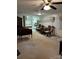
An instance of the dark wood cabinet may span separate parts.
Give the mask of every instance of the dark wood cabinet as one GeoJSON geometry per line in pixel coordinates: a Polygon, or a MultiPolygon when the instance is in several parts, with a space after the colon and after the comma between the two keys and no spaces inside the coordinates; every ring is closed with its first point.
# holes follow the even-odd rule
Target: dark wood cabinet
{"type": "Polygon", "coordinates": [[[17,16],[17,27],[20,26],[18,27],[22,27],[22,18],[17,16]]]}
{"type": "Polygon", "coordinates": [[[26,28],[27,27],[22,27],[22,18],[18,17],[17,18],[17,35],[21,36],[24,35],[30,35],[31,34],[32,36],[32,29],[26,28]]]}

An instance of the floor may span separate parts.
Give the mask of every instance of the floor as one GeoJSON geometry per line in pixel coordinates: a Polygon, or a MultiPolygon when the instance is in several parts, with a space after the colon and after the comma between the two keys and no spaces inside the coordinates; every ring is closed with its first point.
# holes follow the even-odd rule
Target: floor
{"type": "Polygon", "coordinates": [[[57,37],[47,37],[43,35],[41,35],[41,34],[37,32],[33,32],[32,38],[28,39],[29,38],[22,40],[24,41],[21,41],[17,43],[17,47],[21,54],[16,58],[19,59],[61,59],[61,56],[59,54],[59,40],[61,40],[61,38],[57,37]]]}

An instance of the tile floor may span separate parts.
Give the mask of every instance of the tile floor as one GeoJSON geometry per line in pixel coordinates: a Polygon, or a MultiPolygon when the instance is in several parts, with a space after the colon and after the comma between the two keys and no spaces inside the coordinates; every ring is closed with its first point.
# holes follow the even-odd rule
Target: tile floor
{"type": "Polygon", "coordinates": [[[34,32],[31,39],[27,40],[28,39],[23,39],[25,40],[17,43],[17,47],[21,54],[16,58],[19,59],[61,59],[61,56],[59,54],[59,39],[60,39],[62,38],[54,37],[47,37],[43,35],[39,34],[41,33],[35,32],[34,32]]]}

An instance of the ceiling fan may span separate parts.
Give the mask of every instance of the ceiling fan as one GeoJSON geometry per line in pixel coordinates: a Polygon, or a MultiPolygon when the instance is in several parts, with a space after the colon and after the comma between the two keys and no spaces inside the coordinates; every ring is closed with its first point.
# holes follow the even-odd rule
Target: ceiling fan
{"type": "Polygon", "coordinates": [[[41,10],[47,10],[52,9],[56,10],[57,9],[54,5],[53,7],[53,4],[62,4],[62,2],[53,2],[53,0],[41,0],[44,2],[41,4],[42,6],[41,10]]]}

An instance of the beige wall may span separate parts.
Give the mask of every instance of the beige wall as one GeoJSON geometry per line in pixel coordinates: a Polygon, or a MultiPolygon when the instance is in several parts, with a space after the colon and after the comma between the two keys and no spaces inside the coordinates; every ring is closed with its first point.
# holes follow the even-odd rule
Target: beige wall
{"type": "Polygon", "coordinates": [[[48,27],[48,25],[49,25],[53,26],[51,25],[55,26],[56,30],[56,34],[60,36],[62,36],[62,20],[58,14],[54,14],[52,15],[40,16],[41,18],[40,17],[41,21],[40,24],[45,25],[43,26],[48,27]],[[55,17],[55,21],[54,22],[52,21],[53,17],[55,17]]]}

